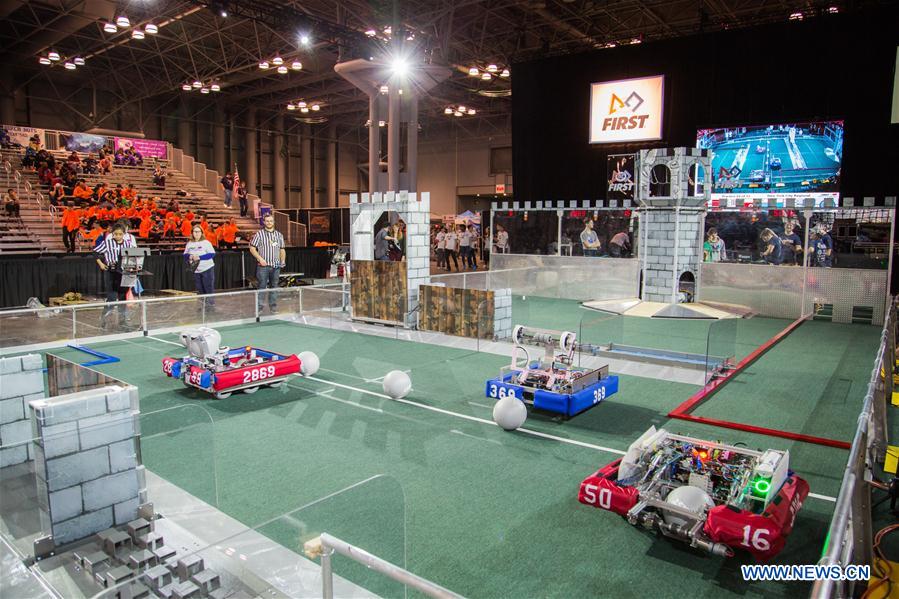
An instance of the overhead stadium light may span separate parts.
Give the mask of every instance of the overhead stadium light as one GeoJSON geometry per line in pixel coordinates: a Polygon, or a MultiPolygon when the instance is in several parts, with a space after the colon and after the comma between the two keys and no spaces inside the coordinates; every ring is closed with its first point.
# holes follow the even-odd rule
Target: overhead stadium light
{"type": "Polygon", "coordinates": [[[453,114],[453,112],[454,112],[452,107],[446,107],[444,110],[444,114],[449,115],[453,114]]]}
{"type": "Polygon", "coordinates": [[[830,14],[838,14],[840,9],[836,6],[832,6],[828,7],[827,12],[830,14]]]}
{"type": "Polygon", "coordinates": [[[492,79],[492,77],[491,73],[487,72],[485,72],[481,74],[481,79],[485,81],[488,81],[492,79]]]}
{"type": "Polygon", "coordinates": [[[216,83],[212,83],[210,87],[211,91],[216,92],[220,92],[221,88],[220,84],[216,83]]]}
{"type": "Polygon", "coordinates": [[[495,73],[498,69],[497,65],[490,63],[486,68],[486,70],[490,73],[495,73]]]}
{"type": "Polygon", "coordinates": [[[468,115],[472,115],[472,116],[476,114],[476,110],[473,108],[468,108],[467,113],[468,115]]]}
{"type": "Polygon", "coordinates": [[[476,77],[480,75],[478,68],[474,67],[470,67],[468,71],[469,76],[476,77]]]}
{"type": "Polygon", "coordinates": [[[320,106],[319,104],[314,104],[311,106],[311,110],[314,111],[319,111],[321,107],[320,106]]]}
{"type": "Polygon", "coordinates": [[[377,35],[377,33],[374,29],[370,29],[365,31],[365,35],[369,37],[373,37],[377,35]]]}
{"type": "Polygon", "coordinates": [[[789,19],[790,20],[801,20],[805,17],[804,16],[802,12],[794,12],[790,14],[789,19]]]}
{"type": "Polygon", "coordinates": [[[283,60],[280,56],[276,55],[271,61],[274,65],[278,66],[282,65],[284,61],[283,60]]]}
{"type": "Polygon", "coordinates": [[[59,61],[61,57],[59,53],[53,50],[51,50],[48,54],[48,56],[49,60],[54,61],[54,62],[59,61]]]}
{"type": "Polygon", "coordinates": [[[135,39],[141,40],[145,38],[145,36],[144,32],[140,29],[135,29],[133,30],[132,31],[132,38],[135,39]]]}
{"type": "Polygon", "coordinates": [[[309,112],[309,108],[307,107],[303,107],[300,109],[302,113],[307,113],[309,112]]]}
{"type": "Polygon", "coordinates": [[[399,77],[403,77],[407,75],[409,71],[409,63],[404,57],[398,56],[393,59],[392,64],[393,74],[399,77]]]}
{"type": "Polygon", "coordinates": [[[388,85],[381,85],[379,89],[379,92],[384,95],[388,94],[389,90],[389,89],[388,85]]]}
{"type": "Polygon", "coordinates": [[[85,59],[81,57],[74,57],[73,62],[78,66],[84,66],[85,64],[85,59]]]}
{"type": "Polygon", "coordinates": [[[40,57],[39,58],[39,63],[43,65],[50,65],[53,63],[52,62],[49,58],[42,56],[40,57]]]}
{"type": "Polygon", "coordinates": [[[299,101],[297,105],[298,105],[299,108],[303,108],[307,107],[307,103],[304,101],[299,101]]]}
{"type": "Polygon", "coordinates": [[[199,91],[203,94],[208,94],[210,93],[210,89],[206,87],[202,87],[199,91]]]}
{"type": "Polygon", "coordinates": [[[113,22],[105,22],[103,26],[103,28],[104,32],[111,33],[117,33],[118,29],[117,25],[113,22]]]}
{"type": "Polygon", "coordinates": [[[308,34],[301,34],[299,39],[301,44],[301,45],[306,46],[310,45],[310,38],[308,34]]]}
{"type": "Polygon", "coordinates": [[[499,76],[502,78],[506,78],[510,77],[510,72],[508,68],[506,68],[502,70],[499,76]]]}
{"type": "Polygon", "coordinates": [[[186,83],[181,86],[183,91],[192,91],[193,88],[192,87],[190,83],[186,83]]]}
{"type": "Polygon", "coordinates": [[[199,89],[200,88],[203,86],[202,82],[198,80],[195,80],[192,84],[193,88],[199,89]]]}
{"type": "Polygon", "coordinates": [[[303,66],[301,62],[297,60],[294,60],[291,65],[291,69],[296,71],[301,70],[302,70],[303,66]]]}
{"type": "Polygon", "coordinates": [[[288,68],[286,66],[282,65],[277,68],[277,72],[280,74],[285,74],[288,72],[288,68]]]}
{"type": "Polygon", "coordinates": [[[70,61],[66,61],[64,65],[65,69],[68,70],[75,70],[77,67],[74,63],[70,61]]]}
{"type": "Polygon", "coordinates": [[[158,26],[154,24],[150,23],[149,23],[144,26],[144,29],[145,33],[149,34],[154,35],[158,33],[158,26]]]}
{"type": "Polygon", "coordinates": [[[127,16],[123,15],[122,15],[117,18],[115,23],[119,27],[126,28],[130,26],[130,21],[127,16]]]}
{"type": "Polygon", "coordinates": [[[457,110],[458,111],[453,112],[454,116],[459,117],[463,116],[463,114],[462,112],[457,110]]]}
{"type": "Polygon", "coordinates": [[[297,106],[296,105],[292,103],[288,103],[286,107],[288,111],[289,110],[292,111],[296,110],[297,106]]]}
{"type": "Polygon", "coordinates": [[[270,65],[268,61],[264,60],[263,60],[258,65],[260,69],[265,70],[269,69],[270,65]]]}

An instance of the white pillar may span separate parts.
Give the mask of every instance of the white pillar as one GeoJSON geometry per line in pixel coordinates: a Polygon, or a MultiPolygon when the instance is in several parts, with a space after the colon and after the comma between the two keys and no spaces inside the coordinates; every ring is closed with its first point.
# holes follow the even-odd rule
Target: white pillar
{"type": "Polygon", "coordinates": [[[388,129],[388,187],[387,191],[399,191],[399,169],[401,160],[400,151],[400,130],[401,126],[400,109],[400,100],[399,89],[396,83],[392,83],[389,87],[388,100],[388,121],[387,125],[388,129]]]}
{"type": "Polygon", "coordinates": [[[284,117],[280,115],[275,119],[274,126],[275,130],[272,139],[272,166],[273,204],[275,208],[286,208],[285,180],[285,157],[282,151],[284,147],[284,117]]]}
{"type": "Polygon", "coordinates": [[[258,177],[258,160],[257,143],[256,116],[255,108],[247,111],[245,135],[245,158],[244,173],[242,173],[242,179],[246,181],[247,193],[258,194],[259,190],[257,189],[258,177]]]}

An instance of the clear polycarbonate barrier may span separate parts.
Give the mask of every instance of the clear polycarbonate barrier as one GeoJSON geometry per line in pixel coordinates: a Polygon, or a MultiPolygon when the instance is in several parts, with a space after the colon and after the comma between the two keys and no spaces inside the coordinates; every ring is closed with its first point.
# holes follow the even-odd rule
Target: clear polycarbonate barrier
{"type": "Polygon", "coordinates": [[[705,371],[705,378],[706,384],[734,369],[738,360],[737,353],[737,339],[740,320],[735,318],[725,318],[712,321],[710,321],[708,329],[705,371]]]}
{"type": "Polygon", "coordinates": [[[624,317],[612,313],[596,311],[590,311],[581,318],[577,331],[577,339],[580,349],[577,355],[578,365],[582,365],[581,360],[600,353],[609,351],[616,346],[623,344],[624,332],[624,317]]]}
{"type": "MultiPolygon", "coordinates": [[[[172,594],[175,587],[205,596],[211,592],[219,596],[259,596],[320,597],[323,592],[319,538],[322,533],[328,533],[402,568],[407,567],[406,508],[405,494],[400,483],[390,476],[375,474],[343,486],[325,483],[311,471],[303,471],[307,481],[303,486],[256,503],[255,516],[249,525],[226,519],[217,526],[193,525],[180,514],[165,515],[154,523],[155,532],[164,536],[167,545],[179,550],[160,567],[151,562],[123,574],[130,578],[113,583],[93,597],[100,598],[128,597],[142,585],[161,595],[172,594]]],[[[331,555],[334,597],[405,597],[404,586],[342,556],[331,555]]]]}
{"type": "Polygon", "coordinates": [[[616,258],[627,257],[635,254],[637,213],[631,210],[568,210],[563,213],[561,230],[560,253],[564,256],[608,256],[616,258]],[[585,251],[583,240],[589,240],[590,234],[585,232],[588,220],[599,244],[599,249],[585,251]],[[615,241],[614,247],[611,242],[614,237],[615,241]]]}
{"type": "Polygon", "coordinates": [[[495,248],[500,235],[504,231],[507,235],[507,252],[518,254],[557,254],[556,249],[559,217],[555,211],[536,210],[520,212],[494,212],[492,219],[493,229],[493,240],[495,248]]]}
{"type": "Polygon", "coordinates": [[[810,267],[824,267],[887,270],[891,246],[891,222],[893,209],[872,207],[812,212],[809,220],[808,263],[810,267]]]}

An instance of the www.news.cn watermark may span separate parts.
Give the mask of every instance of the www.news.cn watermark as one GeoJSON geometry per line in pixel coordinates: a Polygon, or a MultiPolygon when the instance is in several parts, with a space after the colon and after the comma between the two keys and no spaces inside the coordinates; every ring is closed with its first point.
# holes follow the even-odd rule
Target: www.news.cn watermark
{"type": "Polygon", "coordinates": [[[825,566],[809,564],[802,565],[741,565],[743,579],[747,581],[810,581],[823,580],[846,581],[868,581],[870,577],[870,565],[848,565],[844,567],[837,565],[825,566]]]}

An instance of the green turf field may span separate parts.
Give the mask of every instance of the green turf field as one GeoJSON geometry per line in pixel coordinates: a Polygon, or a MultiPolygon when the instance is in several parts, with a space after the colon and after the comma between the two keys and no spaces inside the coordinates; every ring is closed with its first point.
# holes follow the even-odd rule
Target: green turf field
{"type": "MultiPolygon", "coordinates": [[[[740,575],[741,558],[727,560],[700,555],[686,546],[632,527],[617,516],[577,503],[578,484],[586,476],[612,460],[651,424],[713,440],[791,451],[791,466],[810,482],[813,494],[834,497],[838,492],[846,451],[670,419],[665,415],[697,390],[694,386],[653,379],[622,376],[620,392],[593,409],[568,421],[532,413],[523,432],[506,433],[491,423],[491,402],[484,397],[484,382],[508,361],[508,357],[273,321],[221,329],[224,345],[249,344],[284,352],[316,351],[323,367],[314,380],[293,378],[287,388],[262,390],[217,401],[162,375],[160,361],[164,355],[181,356],[173,334],[93,345],[122,359],[98,369],[140,387],[143,462],[149,469],[298,553],[304,541],[326,530],[468,597],[664,597],[795,596],[808,590],[800,583],[744,583],[740,575]],[[394,369],[409,371],[414,389],[405,403],[379,397],[381,376],[394,369]]],[[[858,415],[880,332],[875,327],[806,323],[696,412],[744,422],[844,438],[858,415]]],[[[629,318],[610,329],[628,344],[702,352],[708,343],[710,322],[629,318]]],[[[793,535],[774,563],[815,563],[819,557],[834,503],[810,496],[799,515],[793,535]]],[[[518,297],[515,321],[549,328],[573,330],[597,314],[568,301],[518,297]]],[[[785,326],[787,321],[755,318],[739,321],[732,331],[737,355],[744,355],[785,326]]],[[[401,588],[353,564],[338,560],[334,571],[385,596],[402,596],[401,588]]],[[[53,353],[84,362],[77,351],[64,348],[53,353]]],[[[597,337],[605,334],[598,324],[590,330],[597,337]]]]}

